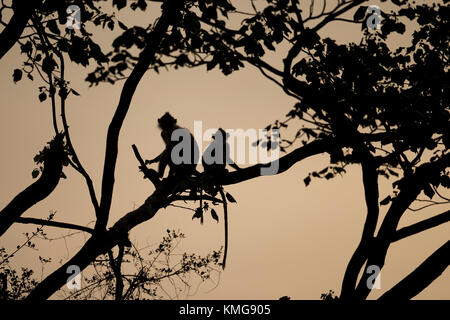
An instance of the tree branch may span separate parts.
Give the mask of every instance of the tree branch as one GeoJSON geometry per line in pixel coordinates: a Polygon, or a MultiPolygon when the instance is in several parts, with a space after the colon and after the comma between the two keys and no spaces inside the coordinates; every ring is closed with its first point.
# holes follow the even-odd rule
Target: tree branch
{"type": "Polygon", "coordinates": [[[377,165],[369,153],[367,160],[362,161],[362,173],[366,206],[367,206],[367,212],[366,219],[360,242],[349,262],[344,276],[340,298],[345,299],[353,294],[360,271],[367,259],[367,255],[366,254],[369,249],[372,242],[378,220],[379,212],[379,208],[378,201],[379,197],[377,165]]]}
{"type": "Polygon", "coordinates": [[[42,1],[40,0],[33,1],[21,0],[13,0],[12,4],[14,11],[14,13],[5,29],[0,33],[0,59],[12,48],[22,34],[25,28],[28,21],[36,8],[40,6],[42,1]]]}
{"type": "MultiPolygon", "coordinates": [[[[80,161],[74,148],[70,136],[69,127],[66,116],[65,106],[65,102],[68,92],[62,83],[61,86],[60,91],[64,90],[64,94],[60,94],[61,117],[67,144],[71,157],[72,155],[73,162],[69,160],[70,165],[85,178],[92,204],[93,204],[96,215],[98,215],[99,207],[92,180],[80,161]]],[[[33,23],[42,42],[48,49],[54,52],[60,61],[60,82],[64,83],[64,79],[65,67],[63,54],[52,45],[48,39],[45,30],[40,21],[36,16],[32,16],[33,23]]],[[[49,56],[48,52],[46,49],[45,53],[48,58],[49,56]]],[[[56,119],[54,119],[55,125],[56,123],[56,119]]],[[[49,76],[50,79],[51,72],[49,76]]],[[[54,97],[55,92],[53,92],[54,97]]]]}
{"type": "Polygon", "coordinates": [[[221,177],[219,184],[222,185],[228,185],[235,184],[261,176],[261,168],[268,167],[278,166],[278,171],[274,174],[280,174],[286,171],[296,163],[311,156],[327,152],[334,144],[329,140],[316,140],[312,142],[296,149],[290,153],[276,160],[266,164],[257,164],[253,166],[236,171],[230,172],[221,177]]]}
{"type": "Polygon", "coordinates": [[[63,159],[61,155],[64,153],[61,136],[57,136],[50,144],[50,146],[45,157],[44,162],[43,170],[38,180],[33,183],[17,195],[0,213],[0,236],[2,236],[17,219],[27,210],[50,195],[56,187],[61,177],[63,168],[63,159]]]}
{"type": "Polygon", "coordinates": [[[146,46],[140,55],[139,60],[130,75],[125,82],[120,96],[119,103],[117,107],[108,129],[107,135],[105,156],[102,183],[100,207],[99,216],[96,223],[95,230],[104,230],[107,224],[111,205],[115,179],[114,177],[116,164],[118,153],[118,143],[120,131],[130,105],[133,96],[140,81],[154,59],[160,44],[166,33],[173,18],[174,8],[176,9],[180,4],[170,0],[162,4],[163,12],[154,29],[150,32],[146,46]]]}
{"type": "Polygon", "coordinates": [[[424,231],[440,225],[449,221],[450,221],[450,210],[443,213],[439,214],[435,216],[406,227],[404,227],[396,231],[391,240],[391,243],[405,238],[424,231]]]}
{"type": "MultiPolygon", "coordinates": [[[[399,185],[400,191],[398,195],[393,201],[382,223],[376,238],[376,247],[372,247],[367,265],[375,265],[382,269],[384,265],[387,252],[391,243],[391,240],[394,236],[401,217],[411,204],[430,181],[439,177],[441,171],[450,166],[450,153],[447,153],[437,160],[433,162],[424,163],[416,169],[415,173],[405,177],[399,185]]],[[[368,273],[363,273],[356,290],[356,299],[366,299],[372,289],[367,287],[367,278],[371,275],[368,273]]]]}
{"type": "Polygon", "coordinates": [[[48,226],[62,228],[77,230],[83,231],[92,234],[94,230],[90,228],[83,226],[67,223],[41,219],[24,217],[20,217],[15,220],[15,222],[25,224],[34,224],[44,226],[48,226]]]}
{"type": "Polygon", "coordinates": [[[132,147],[134,153],[140,165],[139,167],[144,174],[144,177],[149,179],[154,185],[156,187],[161,183],[158,173],[154,170],[147,168],[144,161],[141,156],[135,144],[133,144],[132,147]]]}
{"type": "Polygon", "coordinates": [[[379,298],[381,300],[393,300],[397,301],[402,300],[407,300],[411,299],[421,292],[443,273],[450,264],[450,241],[448,241],[438,249],[415,269],[415,270],[379,298]]]}
{"type": "Polygon", "coordinates": [[[122,277],[121,268],[124,252],[124,247],[123,245],[119,245],[119,251],[117,259],[116,258],[115,260],[113,255],[112,250],[108,250],[109,261],[115,277],[116,279],[116,283],[115,300],[122,300],[123,296],[123,292],[124,286],[122,277]]]}

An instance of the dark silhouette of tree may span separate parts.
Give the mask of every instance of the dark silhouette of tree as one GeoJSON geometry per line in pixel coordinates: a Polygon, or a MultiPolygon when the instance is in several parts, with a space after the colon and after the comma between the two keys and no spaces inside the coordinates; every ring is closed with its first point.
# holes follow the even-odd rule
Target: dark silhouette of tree
{"type": "MultiPolygon", "coordinates": [[[[152,218],[161,209],[176,201],[199,200],[199,194],[189,191],[203,186],[201,180],[193,177],[185,181],[160,180],[140,161],[142,172],[155,184],[155,190],[139,208],[125,214],[107,230],[114,185],[114,178],[120,131],[135,91],[143,75],[150,69],[156,71],[163,67],[194,67],[205,65],[208,70],[218,68],[227,75],[248,65],[256,67],[287,94],[299,100],[285,118],[267,126],[279,129],[296,126],[296,136],[282,140],[279,148],[287,154],[279,158],[279,174],[302,160],[318,154],[329,154],[330,164],[320,172],[312,172],[303,180],[308,186],[314,177],[329,179],[344,173],[347,165],[361,166],[367,212],[361,240],[349,262],[342,284],[340,299],[358,300],[366,299],[371,290],[367,284],[371,273],[365,272],[359,280],[358,275],[372,265],[383,268],[388,250],[392,243],[448,222],[450,215],[448,211],[399,230],[398,223],[407,210],[420,210],[412,207],[419,202],[428,206],[446,204],[450,201],[441,191],[450,187],[450,154],[448,57],[449,53],[449,7],[434,4],[414,5],[402,0],[392,0],[393,11],[381,13],[382,21],[380,30],[369,29],[373,16],[363,0],[338,1],[333,8],[316,9],[312,1],[308,11],[302,11],[298,0],[266,0],[256,5],[250,1],[252,11],[244,12],[234,7],[239,4],[227,1],[151,1],[161,4],[162,14],[146,28],[138,26],[128,27],[122,22],[96,8],[95,1],[79,1],[83,11],[83,23],[91,23],[111,29],[117,24],[124,32],[112,42],[113,51],[105,55],[82,25],[81,37],[70,31],[63,37],[55,19],[46,19],[56,13],[60,24],[64,22],[61,4],[49,1],[31,14],[31,27],[38,37],[30,36],[19,40],[16,32],[6,36],[20,44],[30,66],[40,74],[47,85],[38,96],[43,101],[49,96],[51,100],[55,134],[59,134],[56,112],[56,97],[60,100],[61,118],[67,162],[85,178],[96,216],[96,224],[84,246],[70,260],[47,277],[29,294],[28,299],[47,299],[65,283],[67,266],[74,265],[85,268],[100,255],[109,254],[112,262],[112,247],[129,247],[128,233],[136,226],[152,218]],[[65,104],[69,94],[78,94],[65,82],[64,65],[67,56],[71,61],[85,66],[92,60],[98,67],[85,79],[93,85],[106,81],[113,84],[125,79],[117,108],[108,128],[101,191],[99,197],[95,192],[89,175],[84,168],[73,147],[65,114],[65,104]],[[362,43],[338,44],[333,40],[319,35],[323,28],[333,23],[354,23],[362,26],[362,43]],[[405,33],[405,23],[412,21],[418,25],[409,46],[392,49],[389,41],[392,33],[405,33]],[[278,52],[279,44],[288,46],[287,54],[276,64],[270,65],[264,58],[266,50],[278,52]],[[378,181],[381,176],[394,180],[391,194],[380,202],[378,181]],[[380,206],[389,206],[384,219],[380,218],[380,206]],[[134,49],[139,49],[139,55],[133,56],[134,49]],[[228,18],[239,18],[240,24],[228,18]],[[293,149],[297,141],[301,146],[293,149]]],[[[383,295],[383,299],[411,299],[442,274],[450,262],[448,241],[407,277],[383,295]]],[[[224,186],[239,183],[260,176],[263,163],[222,175],[215,183],[224,186]]],[[[17,220],[26,209],[47,195],[25,195],[34,200],[22,205],[14,214],[0,212],[0,217],[10,216],[17,220]]],[[[139,1],[112,1],[118,10],[128,5],[134,10],[146,10],[147,2],[139,1]]],[[[31,78],[30,70],[15,69],[13,81],[19,81],[24,71],[31,78]]],[[[209,200],[219,202],[212,193],[209,200]]],[[[4,231],[11,225],[5,222],[4,231]]]]}

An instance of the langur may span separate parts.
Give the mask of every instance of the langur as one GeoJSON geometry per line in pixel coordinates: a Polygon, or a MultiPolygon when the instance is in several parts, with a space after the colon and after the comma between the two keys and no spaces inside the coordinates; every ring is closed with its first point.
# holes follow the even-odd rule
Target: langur
{"type": "Polygon", "coordinates": [[[224,249],[224,254],[222,266],[225,269],[228,247],[228,222],[227,201],[222,187],[216,183],[220,181],[220,176],[227,173],[226,165],[228,164],[236,170],[242,170],[231,159],[229,155],[230,148],[227,142],[229,135],[224,129],[220,128],[213,136],[213,140],[209,146],[206,149],[202,157],[202,164],[204,168],[204,174],[212,180],[214,191],[218,191],[220,194],[222,199],[224,211],[225,244],[224,249]]]}
{"type": "Polygon", "coordinates": [[[203,154],[202,159],[202,164],[204,168],[205,173],[214,177],[228,172],[226,165],[228,164],[236,170],[241,170],[234,162],[230,157],[229,153],[230,151],[230,147],[227,141],[230,135],[223,128],[219,128],[217,132],[213,136],[213,140],[209,146],[208,146],[203,154]]]}
{"type": "Polygon", "coordinates": [[[147,164],[158,162],[158,173],[161,179],[163,178],[166,166],[169,166],[169,177],[188,177],[196,173],[196,167],[199,157],[199,148],[193,136],[188,129],[177,126],[177,120],[170,113],[166,112],[162,117],[158,119],[158,126],[161,130],[161,136],[165,146],[164,150],[154,159],[144,161],[147,164]]]}

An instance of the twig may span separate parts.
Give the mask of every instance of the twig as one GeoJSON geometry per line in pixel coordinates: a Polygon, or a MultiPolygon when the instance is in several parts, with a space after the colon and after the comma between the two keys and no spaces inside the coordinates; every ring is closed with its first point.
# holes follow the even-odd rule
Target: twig
{"type": "Polygon", "coordinates": [[[158,174],[155,170],[147,168],[135,144],[133,144],[132,147],[135,156],[140,164],[140,169],[144,174],[145,178],[147,178],[157,187],[161,182],[159,178],[158,174]]]}
{"type": "Polygon", "coordinates": [[[35,218],[21,217],[20,217],[16,219],[16,222],[24,224],[34,224],[44,226],[50,226],[54,227],[70,229],[83,231],[92,234],[94,230],[90,228],[83,226],[68,223],[62,222],[52,221],[35,218]]]}

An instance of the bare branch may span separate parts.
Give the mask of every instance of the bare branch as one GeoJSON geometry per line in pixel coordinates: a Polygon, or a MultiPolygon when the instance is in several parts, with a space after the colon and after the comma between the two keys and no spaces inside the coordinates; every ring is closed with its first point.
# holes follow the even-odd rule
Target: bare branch
{"type": "Polygon", "coordinates": [[[141,156],[136,146],[133,143],[132,148],[134,153],[140,165],[139,167],[142,172],[144,173],[144,177],[149,179],[154,185],[156,187],[161,183],[158,173],[154,170],[147,168],[144,161],[141,156]]]}
{"type": "Polygon", "coordinates": [[[48,226],[61,228],[77,230],[83,231],[92,234],[94,230],[90,228],[83,226],[73,224],[69,223],[47,220],[35,218],[24,217],[20,217],[15,220],[15,222],[16,222],[24,224],[32,224],[44,226],[48,226]]]}

